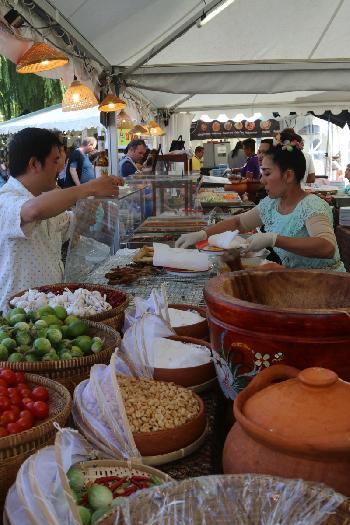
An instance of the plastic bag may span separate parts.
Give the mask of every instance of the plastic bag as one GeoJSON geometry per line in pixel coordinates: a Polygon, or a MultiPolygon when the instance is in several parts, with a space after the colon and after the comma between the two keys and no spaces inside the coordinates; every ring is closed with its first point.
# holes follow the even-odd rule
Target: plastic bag
{"type": "Polygon", "coordinates": [[[153,289],[148,299],[143,299],[139,297],[135,297],[134,301],[135,307],[127,310],[125,314],[124,328],[124,332],[130,327],[134,325],[135,322],[143,317],[147,313],[156,315],[162,318],[167,325],[171,326],[168,310],[168,303],[165,285],[162,285],[160,289],[153,289]]]}
{"type": "MultiPolygon", "coordinates": [[[[116,510],[114,522],[109,519],[109,524],[120,525],[190,525],[263,525],[326,525],[326,519],[334,514],[337,508],[346,498],[332,489],[324,485],[297,480],[247,474],[243,475],[209,476],[189,479],[179,482],[168,483],[150,490],[144,491],[142,495],[131,496],[122,507],[116,510]]],[[[332,521],[332,523],[345,523],[342,521],[332,521]]]]}
{"type": "Polygon", "coordinates": [[[42,449],[28,458],[22,465],[17,475],[16,482],[9,490],[5,504],[5,513],[12,525],[63,525],[75,525],[80,522],[78,517],[72,513],[63,484],[62,478],[68,486],[66,473],[72,465],[78,462],[89,460],[97,456],[87,442],[76,430],[65,428],[57,432],[54,446],[49,446],[42,449]]]}

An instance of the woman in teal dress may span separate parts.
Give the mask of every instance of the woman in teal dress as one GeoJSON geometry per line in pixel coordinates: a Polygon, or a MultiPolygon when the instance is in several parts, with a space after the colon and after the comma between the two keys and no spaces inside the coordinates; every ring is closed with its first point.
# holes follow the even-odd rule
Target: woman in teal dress
{"type": "Polygon", "coordinates": [[[251,236],[248,241],[248,251],[258,251],[264,248],[273,248],[280,258],[283,265],[289,268],[304,268],[340,271],[344,272],[345,268],[340,258],[333,227],[333,221],[331,209],[326,202],[317,196],[308,194],[300,187],[305,171],[306,162],[299,143],[294,135],[290,133],[282,133],[274,147],[263,157],[261,181],[264,185],[268,196],[261,201],[255,208],[231,219],[226,220],[203,231],[183,235],[177,240],[176,247],[188,247],[214,234],[237,229],[242,233],[253,230],[258,227],[264,226],[264,233],[257,233],[251,236]]]}

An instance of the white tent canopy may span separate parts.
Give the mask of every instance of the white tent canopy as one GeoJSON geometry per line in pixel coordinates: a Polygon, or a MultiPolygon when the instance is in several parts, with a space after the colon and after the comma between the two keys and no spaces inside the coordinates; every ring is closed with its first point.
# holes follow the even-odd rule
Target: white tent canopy
{"type": "MultiPolygon", "coordinates": [[[[321,113],[328,108],[335,112],[350,108],[350,97],[348,90],[350,71],[350,33],[347,26],[350,15],[350,0],[236,0],[205,26],[198,28],[195,24],[205,9],[218,3],[218,0],[137,0],[105,0],[97,3],[93,0],[55,0],[55,9],[48,0],[34,0],[37,5],[52,16],[103,68],[108,64],[115,67],[114,72],[122,75],[128,85],[140,90],[156,107],[171,108],[176,105],[176,111],[219,110],[229,108],[246,113],[270,109],[274,111],[313,111],[321,113]]],[[[18,0],[17,8],[25,14],[28,10],[25,0],[18,0]]]]}

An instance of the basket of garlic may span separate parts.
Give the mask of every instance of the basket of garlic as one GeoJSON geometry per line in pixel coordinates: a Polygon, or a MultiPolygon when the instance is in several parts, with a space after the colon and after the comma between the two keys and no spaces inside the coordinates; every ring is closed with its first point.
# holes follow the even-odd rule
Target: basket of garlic
{"type": "Polygon", "coordinates": [[[9,308],[22,308],[27,312],[35,310],[44,306],[49,306],[54,308],[57,306],[63,306],[69,315],[75,315],[81,318],[108,325],[119,331],[122,326],[124,318],[124,312],[129,302],[129,295],[112,287],[95,284],[63,283],[46,285],[19,292],[9,300],[9,308]]]}

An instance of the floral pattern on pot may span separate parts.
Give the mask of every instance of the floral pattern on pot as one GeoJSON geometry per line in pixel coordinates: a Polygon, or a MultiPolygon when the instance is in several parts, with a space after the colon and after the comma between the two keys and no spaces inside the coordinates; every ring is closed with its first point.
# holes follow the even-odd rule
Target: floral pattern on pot
{"type": "Polygon", "coordinates": [[[224,340],[227,332],[225,331],[221,334],[220,341],[220,347],[219,351],[213,350],[214,357],[213,359],[219,383],[223,393],[227,399],[234,400],[240,391],[245,388],[252,378],[265,368],[282,361],[284,359],[284,355],[281,351],[271,355],[271,354],[256,352],[245,343],[235,342],[231,343],[228,350],[225,350],[224,340]],[[243,363],[247,360],[242,351],[244,351],[244,354],[250,353],[252,357],[252,361],[251,368],[243,363]]]}

